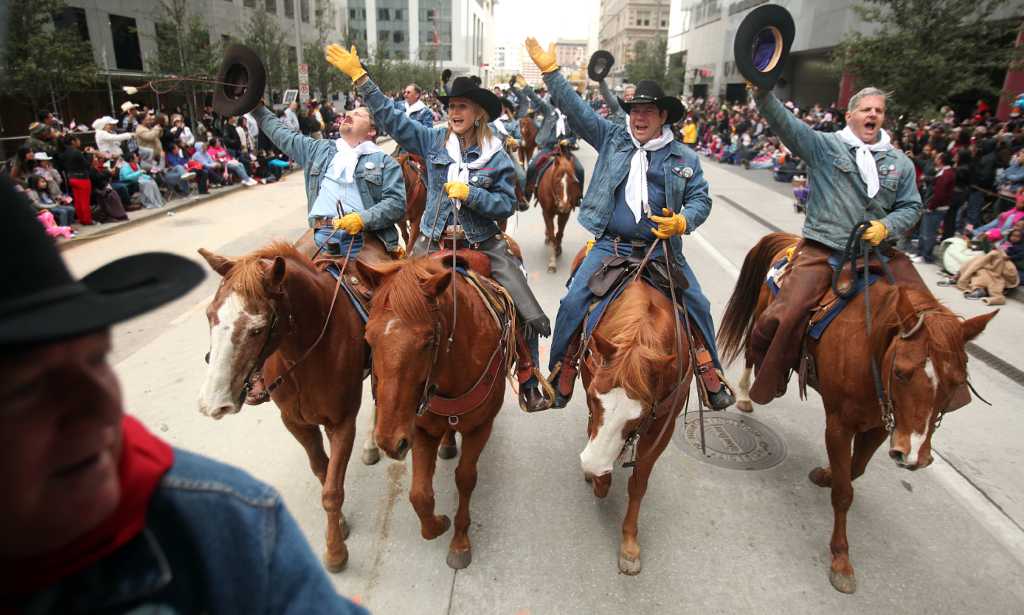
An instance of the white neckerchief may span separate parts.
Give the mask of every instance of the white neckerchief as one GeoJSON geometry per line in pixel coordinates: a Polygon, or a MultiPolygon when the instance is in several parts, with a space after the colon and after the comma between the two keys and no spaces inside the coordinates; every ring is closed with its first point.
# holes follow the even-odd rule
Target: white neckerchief
{"type": "Polygon", "coordinates": [[[446,151],[453,161],[447,168],[447,182],[459,182],[468,184],[470,169],[476,170],[485,166],[494,154],[502,150],[502,142],[489,134],[480,147],[481,152],[479,157],[471,163],[463,163],[462,155],[458,136],[452,131],[446,143],[446,151]]]}
{"type": "Polygon", "coordinates": [[[341,183],[352,183],[354,175],[354,171],[360,156],[371,153],[382,152],[381,148],[371,141],[365,141],[353,148],[343,139],[336,139],[335,143],[337,152],[329,165],[326,176],[341,183]]]}
{"type": "Polygon", "coordinates": [[[626,125],[633,144],[637,149],[630,161],[630,169],[625,188],[625,200],[635,218],[635,222],[639,223],[648,206],[648,196],[647,175],[649,164],[646,153],[656,151],[670,144],[674,137],[672,132],[668,125],[663,126],[661,135],[642,144],[633,136],[632,128],[626,125]]]}
{"type": "Polygon", "coordinates": [[[556,122],[556,137],[560,137],[566,133],[566,117],[559,108],[555,108],[554,111],[557,119],[556,122]]]}
{"type": "Polygon", "coordinates": [[[416,112],[426,108],[426,106],[422,100],[417,100],[412,106],[406,104],[406,108],[405,113],[407,117],[416,112]]]}
{"type": "Polygon", "coordinates": [[[861,179],[865,182],[868,198],[873,198],[878,192],[880,187],[876,161],[871,152],[887,151],[892,148],[889,135],[884,129],[879,130],[880,136],[877,142],[869,145],[865,143],[855,136],[848,125],[842,130],[837,133],[838,137],[849,146],[856,147],[856,161],[861,179]]]}
{"type": "Polygon", "coordinates": [[[511,136],[510,135],[504,123],[504,118],[500,118],[494,122],[495,129],[505,137],[507,138],[511,136]]]}

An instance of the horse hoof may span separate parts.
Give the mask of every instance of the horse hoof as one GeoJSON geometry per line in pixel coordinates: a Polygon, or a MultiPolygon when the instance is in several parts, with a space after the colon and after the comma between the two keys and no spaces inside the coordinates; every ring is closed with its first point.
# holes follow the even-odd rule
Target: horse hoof
{"type": "Polygon", "coordinates": [[[749,413],[753,412],[753,405],[752,401],[748,400],[737,400],[736,403],[736,408],[743,412],[749,413]]]}
{"type": "Polygon", "coordinates": [[[585,472],[584,475],[584,479],[586,483],[592,483],[593,479],[593,475],[590,474],[585,472]]]}
{"type": "Polygon", "coordinates": [[[380,453],[378,448],[374,447],[369,449],[363,449],[361,457],[361,460],[364,465],[373,465],[379,462],[380,458],[380,453]]]}
{"type": "Polygon", "coordinates": [[[464,569],[470,565],[472,558],[472,552],[470,548],[464,551],[460,551],[450,550],[447,556],[446,561],[448,566],[453,569],[458,570],[464,569]]]}
{"type": "Polygon", "coordinates": [[[451,520],[445,515],[441,515],[440,518],[442,526],[440,530],[435,533],[431,533],[424,527],[421,533],[424,539],[428,540],[432,540],[446,533],[451,526],[451,520]]]}
{"type": "Polygon", "coordinates": [[[341,547],[337,553],[333,554],[329,552],[325,553],[323,560],[325,567],[329,572],[334,573],[340,572],[346,567],[349,556],[347,547],[343,542],[341,547]]]}
{"type": "Polygon", "coordinates": [[[840,592],[846,594],[853,594],[856,590],[856,580],[853,574],[847,575],[839,573],[833,570],[830,570],[829,579],[834,588],[840,592]]]}
{"type": "Polygon", "coordinates": [[[552,274],[557,272],[557,267],[552,265],[547,266],[547,272],[552,274]]]}
{"type": "Polygon", "coordinates": [[[438,457],[446,460],[455,458],[458,454],[458,449],[457,445],[453,445],[449,446],[443,446],[439,447],[438,453],[438,457]]]}
{"type": "Polygon", "coordinates": [[[820,467],[818,467],[811,470],[808,476],[809,480],[814,484],[820,487],[826,488],[831,487],[831,476],[828,469],[820,467]]]}
{"type": "Polygon", "coordinates": [[[640,559],[630,559],[620,554],[618,561],[618,566],[621,573],[631,576],[639,574],[642,568],[640,559]]]}

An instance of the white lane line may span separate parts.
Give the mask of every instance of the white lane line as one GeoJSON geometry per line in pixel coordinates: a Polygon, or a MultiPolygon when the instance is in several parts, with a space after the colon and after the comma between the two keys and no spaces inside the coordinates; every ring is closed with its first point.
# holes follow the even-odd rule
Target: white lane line
{"type": "Polygon", "coordinates": [[[195,304],[180,314],[169,323],[173,326],[176,326],[182,323],[190,317],[196,311],[208,305],[213,301],[215,294],[211,294],[195,304]]]}
{"type": "MultiPolygon", "coordinates": [[[[1019,524],[941,455],[937,449],[933,448],[934,460],[928,471],[933,473],[947,490],[958,497],[998,542],[1006,546],[1015,558],[1024,565],[1024,533],[1019,524]]],[[[697,230],[690,235],[734,280],[739,278],[740,269],[697,230]]]]}

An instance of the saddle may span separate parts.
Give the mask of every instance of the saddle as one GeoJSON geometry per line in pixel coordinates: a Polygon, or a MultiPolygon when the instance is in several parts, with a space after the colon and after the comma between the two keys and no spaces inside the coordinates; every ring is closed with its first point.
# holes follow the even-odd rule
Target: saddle
{"type": "MultiPolygon", "coordinates": [[[[588,281],[588,288],[597,298],[603,298],[613,289],[623,286],[626,279],[635,274],[643,264],[644,257],[650,245],[648,242],[636,241],[631,243],[633,251],[627,256],[613,255],[605,258],[600,269],[595,272],[588,281]]],[[[650,259],[640,273],[640,277],[671,299],[668,267],[659,259],[650,259]]],[[[690,285],[680,269],[674,268],[671,273],[674,286],[681,291],[690,285]]]]}

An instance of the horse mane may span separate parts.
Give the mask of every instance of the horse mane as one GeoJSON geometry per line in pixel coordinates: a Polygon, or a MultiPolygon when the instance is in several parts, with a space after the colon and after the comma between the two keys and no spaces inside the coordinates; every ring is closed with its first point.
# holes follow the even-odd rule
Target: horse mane
{"type": "Polygon", "coordinates": [[[674,352],[669,345],[674,339],[672,333],[665,335],[666,327],[659,326],[658,319],[671,321],[670,316],[664,315],[653,302],[643,283],[635,282],[628,285],[619,299],[615,302],[599,328],[614,332],[607,340],[617,350],[606,368],[614,386],[623,388],[630,398],[649,404],[657,403],[652,376],[658,373],[659,367],[671,362],[674,352]]]}
{"type": "Polygon", "coordinates": [[[225,276],[225,282],[247,301],[258,300],[266,295],[263,284],[266,269],[263,265],[262,261],[267,259],[272,260],[279,256],[294,261],[301,263],[311,271],[315,271],[310,259],[297,250],[292,244],[284,241],[275,241],[236,260],[235,264],[225,276]]]}
{"type": "Polygon", "coordinates": [[[897,312],[897,302],[900,292],[908,301],[916,313],[926,312],[922,325],[922,331],[928,336],[929,352],[935,357],[934,365],[941,371],[966,369],[967,356],[959,317],[931,294],[914,288],[902,287],[890,287],[891,290],[879,310],[879,323],[883,322],[889,327],[875,327],[870,343],[877,357],[884,353],[892,337],[892,331],[898,332],[901,326],[897,312]]]}
{"type": "Polygon", "coordinates": [[[444,267],[435,261],[422,257],[407,261],[395,270],[376,290],[372,300],[372,309],[392,309],[401,320],[408,322],[426,321],[432,319],[430,302],[423,290],[423,284],[434,275],[443,271],[444,267]]]}

